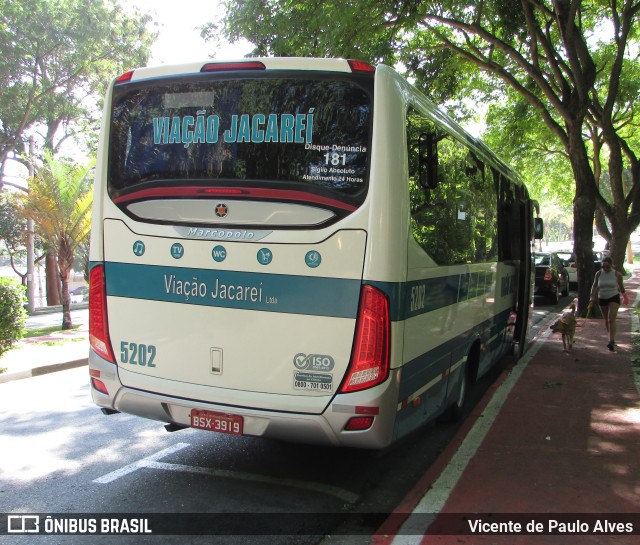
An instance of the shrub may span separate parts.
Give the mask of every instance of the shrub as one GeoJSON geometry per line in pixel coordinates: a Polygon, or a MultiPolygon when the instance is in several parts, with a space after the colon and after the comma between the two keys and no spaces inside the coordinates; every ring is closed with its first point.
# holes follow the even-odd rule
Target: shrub
{"type": "Polygon", "coordinates": [[[26,302],[25,288],[13,281],[4,278],[0,278],[0,357],[12,347],[15,342],[22,338],[24,330],[27,313],[23,306],[26,302]]]}

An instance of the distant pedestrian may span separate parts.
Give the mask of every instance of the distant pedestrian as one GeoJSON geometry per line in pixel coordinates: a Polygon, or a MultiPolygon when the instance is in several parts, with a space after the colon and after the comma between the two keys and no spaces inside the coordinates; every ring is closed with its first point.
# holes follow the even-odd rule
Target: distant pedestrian
{"type": "Polygon", "coordinates": [[[596,273],[591,291],[591,297],[592,301],[597,300],[602,312],[605,322],[605,326],[609,335],[609,342],[606,347],[613,352],[615,348],[616,322],[617,316],[621,301],[620,295],[625,293],[622,274],[614,269],[612,260],[609,256],[602,258],[602,268],[596,273]]]}

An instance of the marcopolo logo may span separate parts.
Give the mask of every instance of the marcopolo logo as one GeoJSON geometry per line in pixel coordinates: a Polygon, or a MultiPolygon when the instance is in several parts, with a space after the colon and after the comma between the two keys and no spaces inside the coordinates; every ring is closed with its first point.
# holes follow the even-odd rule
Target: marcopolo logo
{"type": "Polygon", "coordinates": [[[226,217],[229,213],[229,209],[227,205],[223,203],[220,203],[216,205],[215,209],[215,213],[217,217],[222,218],[226,217]]]}
{"type": "Polygon", "coordinates": [[[301,370],[322,371],[328,372],[333,370],[335,363],[333,358],[329,355],[313,354],[307,355],[303,353],[300,353],[295,356],[293,361],[296,368],[301,370]]]}

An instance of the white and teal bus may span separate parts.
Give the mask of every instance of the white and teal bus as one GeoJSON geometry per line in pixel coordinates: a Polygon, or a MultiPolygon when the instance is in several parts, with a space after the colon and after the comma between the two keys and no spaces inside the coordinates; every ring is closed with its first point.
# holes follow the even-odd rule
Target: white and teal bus
{"type": "Polygon", "coordinates": [[[461,414],[469,382],[486,373],[515,343],[520,353],[526,347],[531,291],[532,202],[521,180],[482,143],[471,137],[391,68],[338,59],[265,58],[136,69],[115,79],[106,97],[97,168],[91,246],[90,319],[90,375],[93,399],[107,413],[124,412],[164,422],[169,430],[191,427],[219,432],[352,447],[382,448],[443,413],[461,414]]]}

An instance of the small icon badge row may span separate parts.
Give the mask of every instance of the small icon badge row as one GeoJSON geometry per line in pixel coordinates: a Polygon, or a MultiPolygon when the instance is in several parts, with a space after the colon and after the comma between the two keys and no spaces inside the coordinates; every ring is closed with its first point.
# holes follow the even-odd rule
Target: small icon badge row
{"type": "MultiPolygon", "coordinates": [[[[308,267],[313,268],[317,268],[320,264],[322,259],[319,252],[312,250],[305,255],[305,262],[308,267]]],[[[273,252],[267,248],[261,248],[257,253],[257,261],[262,265],[269,265],[273,259],[273,252]]],[[[223,262],[227,256],[227,251],[225,247],[221,245],[216,245],[212,251],[212,258],[219,263],[223,262]]],[[[174,259],[180,259],[185,255],[183,244],[175,243],[171,246],[170,253],[174,259]]],[[[133,245],[133,254],[139,257],[145,253],[146,248],[144,242],[138,240],[133,245]]]]}

